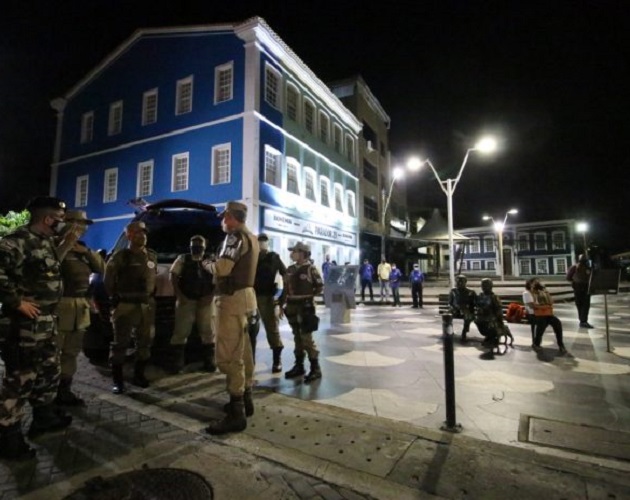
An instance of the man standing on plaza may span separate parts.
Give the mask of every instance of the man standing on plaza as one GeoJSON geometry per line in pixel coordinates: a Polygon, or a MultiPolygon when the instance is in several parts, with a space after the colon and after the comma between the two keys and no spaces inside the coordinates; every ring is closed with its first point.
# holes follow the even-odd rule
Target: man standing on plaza
{"type": "MultiPolygon", "coordinates": [[[[82,348],[84,335],[90,324],[90,304],[88,296],[89,281],[91,273],[103,273],[105,266],[104,261],[98,252],[91,250],[81,242],[75,242],[66,254],[62,261],[61,268],[63,283],[63,294],[58,307],[58,330],[57,346],[60,362],[61,373],[58,392],[55,400],[57,404],[69,406],[79,406],[84,405],[83,400],[73,393],[71,389],[73,378],[77,370],[77,357],[82,348]]],[[[87,218],[86,212],[81,210],[68,210],[65,216],[66,228],[77,231],[79,237],[85,233],[93,221],[87,218]]]]}
{"type": "Polygon", "coordinates": [[[249,318],[257,312],[257,306],[254,285],[259,252],[258,241],[245,224],[247,213],[247,206],[237,201],[229,201],[222,213],[222,230],[227,233],[216,262],[204,261],[204,268],[215,276],[215,328],[217,344],[216,357],[219,370],[226,375],[226,383],[230,401],[226,408],[227,414],[222,420],[212,422],[205,431],[214,435],[243,431],[247,426],[246,416],[254,415],[252,392],[254,364],[248,331],[249,318]]]}
{"type": "Polygon", "coordinates": [[[567,280],[571,282],[574,293],[575,304],[578,312],[579,324],[579,328],[594,328],[588,322],[588,317],[590,309],[590,304],[591,300],[589,292],[589,284],[592,271],[589,265],[589,257],[583,254],[578,257],[578,262],[572,265],[567,272],[567,280]]]}
{"type": "Polygon", "coordinates": [[[415,263],[412,271],[409,278],[411,285],[412,300],[413,304],[412,308],[423,308],[423,289],[424,275],[419,268],[419,264],[415,263]]]}
{"type": "Polygon", "coordinates": [[[170,280],[173,287],[176,299],[174,332],[171,338],[171,359],[169,370],[172,374],[180,373],[185,365],[186,342],[195,324],[202,342],[203,370],[210,372],[216,372],[215,353],[215,337],[212,326],[213,310],[213,275],[204,268],[203,261],[209,258],[205,255],[206,247],[206,239],[200,235],[195,235],[190,240],[190,253],[179,255],[171,267],[170,272],[170,280]]]}
{"type": "Polygon", "coordinates": [[[110,346],[110,358],[113,382],[112,390],[113,394],[122,394],[124,390],[123,367],[126,351],[134,331],[136,336],[136,358],[132,383],[143,388],[149,387],[149,382],[145,376],[145,370],[150,354],[153,339],[155,316],[155,291],[157,271],[157,253],[147,247],[147,229],[144,222],[136,221],[128,224],[125,229],[125,235],[129,242],[129,247],[115,252],[106,265],[104,284],[113,307],[112,319],[114,332],[114,338],[110,346]]]}
{"type": "Polygon", "coordinates": [[[66,205],[58,198],[43,196],[32,199],[27,208],[31,215],[28,225],[20,227],[0,240],[0,302],[2,306],[0,321],[0,354],[5,365],[0,396],[0,457],[12,460],[28,459],[35,455],[35,451],[25,442],[21,426],[24,404],[28,401],[33,409],[33,417],[29,432],[29,437],[65,428],[72,422],[72,417],[64,414],[53,403],[59,383],[59,367],[56,349],[57,326],[55,314],[62,292],[61,266],[57,254],[54,236],[63,228],[66,205]]]}
{"type": "Polygon", "coordinates": [[[322,265],[322,275],[324,283],[325,283],[327,279],[330,272],[330,269],[333,264],[330,259],[330,255],[326,255],[325,257],[325,261],[322,265]]]}
{"type": "Polygon", "coordinates": [[[361,283],[361,298],[362,302],[365,302],[365,292],[366,286],[369,290],[370,298],[371,303],[374,301],[372,283],[375,272],[374,268],[368,259],[364,259],[359,271],[361,283]]]}
{"type": "Polygon", "coordinates": [[[380,287],[381,302],[388,300],[389,290],[389,282],[391,270],[391,265],[386,261],[385,256],[382,255],[381,262],[378,266],[377,271],[380,287]]]}
{"type": "MultiPolygon", "coordinates": [[[[276,280],[278,275],[285,279],[287,270],[279,255],[269,249],[269,238],[265,233],[261,233],[258,237],[260,250],[256,272],[255,287],[258,309],[266,331],[267,339],[273,355],[272,368],[272,373],[278,373],[282,371],[281,354],[284,347],[279,332],[279,318],[280,314],[275,311],[281,311],[278,301],[279,292],[276,280]]],[[[252,352],[255,360],[256,343],[254,338],[252,344],[252,352]]]]}

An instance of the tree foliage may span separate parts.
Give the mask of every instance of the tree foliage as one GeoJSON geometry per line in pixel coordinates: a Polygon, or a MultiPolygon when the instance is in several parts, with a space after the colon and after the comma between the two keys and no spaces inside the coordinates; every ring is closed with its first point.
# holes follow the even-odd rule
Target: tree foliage
{"type": "Polygon", "coordinates": [[[0,215],[0,237],[12,231],[18,227],[27,224],[30,218],[30,213],[26,210],[19,212],[10,211],[5,215],[0,215]]]}

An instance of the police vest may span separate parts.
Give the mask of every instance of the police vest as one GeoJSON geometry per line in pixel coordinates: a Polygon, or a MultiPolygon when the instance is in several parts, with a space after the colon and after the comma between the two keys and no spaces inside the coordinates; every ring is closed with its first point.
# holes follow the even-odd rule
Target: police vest
{"type": "Polygon", "coordinates": [[[122,301],[137,302],[146,302],[150,296],[154,295],[157,267],[157,254],[148,248],[146,252],[133,252],[129,249],[124,249],[117,252],[114,257],[118,260],[116,289],[115,294],[119,296],[122,301]]]}
{"type": "Polygon", "coordinates": [[[185,297],[191,300],[197,300],[203,297],[210,296],[213,292],[214,288],[213,281],[213,275],[202,267],[201,260],[196,261],[192,259],[192,255],[186,253],[181,272],[178,278],[178,284],[179,288],[185,297]]]}

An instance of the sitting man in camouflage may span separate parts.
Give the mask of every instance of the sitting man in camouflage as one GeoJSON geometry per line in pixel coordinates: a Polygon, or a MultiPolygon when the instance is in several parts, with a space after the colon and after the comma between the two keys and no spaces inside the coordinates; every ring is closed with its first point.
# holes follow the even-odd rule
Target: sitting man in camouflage
{"type": "Polygon", "coordinates": [[[477,295],[473,290],[467,287],[467,277],[459,274],[456,278],[456,287],[452,289],[449,294],[449,312],[454,316],[452,318],[463,319],[463,327],[461,335],[461,342],[466,342],[470,326],[475,318],[475,303],[477,295]]]}
{"type": "Polygon", "coordinates": [[[502,304],[498,296],[492,291],[493,285],[492,279],[485,278],[481,280],[482,292],[477,295],[475,305],[475,323],[480,332],[484,337],[483,345],[495,348],[499,343],[500,337],[505,336],[510,338],[513,343],[513,338],[509,329],[503,320],[502,304]]]}

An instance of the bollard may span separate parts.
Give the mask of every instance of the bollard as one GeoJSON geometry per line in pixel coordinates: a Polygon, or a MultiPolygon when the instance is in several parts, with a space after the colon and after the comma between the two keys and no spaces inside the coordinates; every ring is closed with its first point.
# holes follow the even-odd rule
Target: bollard
{"type": "Polygon", "coordinates": [[[446,421],[441,427],[442,430],[453,432],[462,432],[462,427],[456,421],[455,384],[454,373],[453,322],[453,318],[451,314],[442,315],[444,364],[445,376],[446,415],[446,421]]]}

